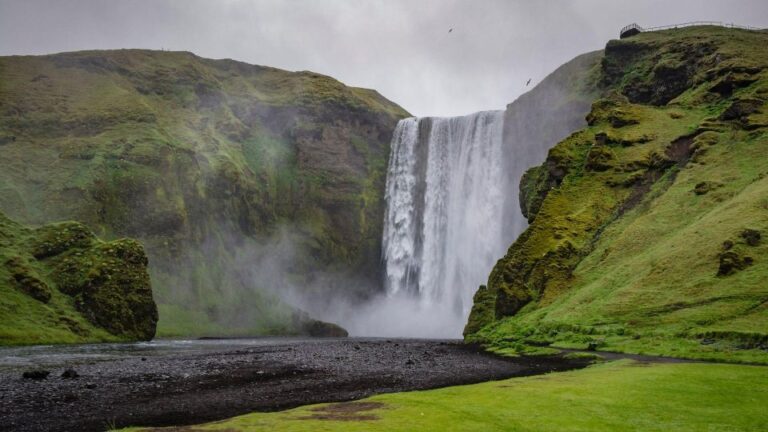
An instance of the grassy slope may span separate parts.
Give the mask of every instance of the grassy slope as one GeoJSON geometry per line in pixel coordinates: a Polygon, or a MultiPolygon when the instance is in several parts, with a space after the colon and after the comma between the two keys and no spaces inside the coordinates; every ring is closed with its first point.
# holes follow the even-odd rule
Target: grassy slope
{"type": "Polygon", "coordinates": [[[296,228],[294,273],[298,285],[309,285],[315,271],[350,267],[355,275],[376,278],[383,203],[381,198],[391,129],[406,112],[374,91],[347,87],[334,79],[309,72],[290,72],[225,60],[206,60],[185,52],[118,50],[0,58],[0,209],[15,219],[36,225],[62,219],[80,220],[104,238],[139,237],[150,255],[150,269],[161,312],[160,335],[272,332],[290,331],[292,312],[269,293],[271,283],[239,271],[251,256],[274,246],[267,241],[283,224],[296,228]]]}
{"type": "Polygon", "coordinates": [[[146,261],[142,264],[128,261],[127,254],[137,254],[145,260],[142,247],[132,240],[100,241],[87,234],[83,225],[71,222],[55,224],[32,230],[7,219],[0,212],[0,344],[35,344],[119,341],[151,338],[154,333],[157,316],[141,316],[139,310],[148,301],[150,309],[154,309],[146,267],[146,261]],[[108,330],[103,324],[102,319],[112,320],[108,330]],[[69,264],[73,264],[78,269],[70,273],[69,264]],[[117,313],[121,317],[115,318],[108,313],[117,313]],[[133,319],[150,322],[134,323],[133,319]],[[124,289],[121,283],[128,283],[129,287],[124,289]],[[94,301],[100,303],[94,308],[94,301]]]}
{"type": "Polygon", "coordinates": [[[234,431],[277,430],[286,431],[401,431],[423,430],[466,431],[474,430],[499,431],[565,430],[572,431],[624,430],[653,431],[707,431],[762,430],[768,428],[768,415],[763,408],[768,401],[768,371],[765,367],[704,364],[642,364],[629,361],[622,361],[593,366],[584,370],[425,391],[374,396],[358,402],[309,406],[276,413],[255,413],[219,422],[171,430],[185,431],[219,430],[234,431]]]}
{"type": "Polygon", "coordinates": [[[544,198],[532,224],[494,269],[487,288],[480,289],[467,332],[468,339],[482,341],[498,349],[525,350],[526,344],[574,347],[598,346],[602,349],[745,361],[768,362],[764,348],[768,342],[768,188],[768,120],[765,102],[768,92],[768,57],[762,48],[768,40],[768,34],[703,27],[641,35],[615,44],[602,65],[608,89],[619,90],[593,106],[591,125],[553,147],[535,185],[527,184],[544,198]],[[659,67],[695,71],[667,104],[666,95],[648,95],[648,89],[670,84],[659,67]],[[717,275],[725,241],[730,241],[737,256],[753,258],[753,264],[730,275],[717,275]],[[668,154],[672,141],[698,133],[679,165],[668,154]],[[727,111],[742,101],[755,101],[759,111],[736,118],[728,118],[727,111]],[[753,247],[740,236],[746,228],[760,231],[764,239],[753,247]],[[721,83],[741,80],[731,94],[718,95],[712,88],[721,83]],[[693,190],[702,182],[711,189],[702,195],[693,190]],[[597,133],[607,134],[607,144],[597,143],[597,133]],[[623,69],[610,71],[613,59],[623,69]],[[626,126],[616,118],[638,122],[626,126]]]}

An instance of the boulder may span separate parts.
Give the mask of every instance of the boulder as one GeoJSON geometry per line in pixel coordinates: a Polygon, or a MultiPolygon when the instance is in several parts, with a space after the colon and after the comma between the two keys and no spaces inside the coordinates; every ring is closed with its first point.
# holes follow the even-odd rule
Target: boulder
{"type": "Polygon", "coordinates": [[[62,373],[61,378],[67,379],[71,379],[78,378],[79,374],[73,369],[67,369],[62,373]]]}
{"type": "Polygon", "coordinates": [[[312,320],[304,323],[303,329],[306,334],[312,337],[322,337],[341,338],[348,337],[348,331],[336,324],[317,320],[312,320]]]}
{"type": "Polygon", "coordinates": [[[51,371],[43,370],[30,370],[32,371],[27,371],[23,373],[22,377],[25,379],[38,380],[42,380],[46,379],[49,375],[51,371]]]}
{"type": "Polygon", "coordinates": [[[748,256],[743,257],[731,249],[727,251],[723,252],[719,255],[719,266],[717,276],[727,276],[752,265],[754,260],[748,256]]]}
{"type": "Polygon", "coordinates": [[[749,246],[757,246],[761,239],[761,235],[759,231],[752,229],[745,229],[741,234],[741,236],[749,246]]]}

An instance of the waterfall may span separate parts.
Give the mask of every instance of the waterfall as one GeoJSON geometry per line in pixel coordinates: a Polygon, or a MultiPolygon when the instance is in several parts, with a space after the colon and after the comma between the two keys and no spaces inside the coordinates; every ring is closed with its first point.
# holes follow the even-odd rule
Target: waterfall
{"type": "MultiPolygon", "coordinates": [[[[399,121],[393,136],[385,190],[386,209],[383,234],[383,257],[385,261],[386,290],[390,297],[406,298],[417,304],[419,313],[441,323],[439,333],[446,336],[459,336],[471,308],[473,295],[479,285],[486,282],[491,269],[526,225],[518,205],[518,181],[523,172],[513,172],[516,166],[511,149],[505,147],[502,136],[504,111],[485,111],[466,116],[446,118],[410,118],[399,121]]],[[[411,334],[421,333],[415,328],[411,334]]]]}

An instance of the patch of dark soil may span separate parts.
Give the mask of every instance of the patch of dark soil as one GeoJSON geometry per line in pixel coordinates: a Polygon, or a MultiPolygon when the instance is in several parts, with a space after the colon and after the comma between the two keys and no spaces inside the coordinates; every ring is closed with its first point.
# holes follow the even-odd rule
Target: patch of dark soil
{"type": "Polygon", "coordinates": [[[349,402],[345,403],[337,403],[311,409],[312,415],[300,417],[303,420],[323,420],[346,421],[363,421],[378,420],[378,416],[368,412],[375,410],[384,408],[385,404],[378,402],[349,402]]]}

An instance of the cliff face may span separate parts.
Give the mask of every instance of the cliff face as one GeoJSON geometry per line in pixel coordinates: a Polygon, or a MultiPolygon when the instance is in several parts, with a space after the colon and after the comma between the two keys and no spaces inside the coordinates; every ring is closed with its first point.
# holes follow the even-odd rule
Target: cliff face
{"type": "Polygon", "coordinates": [[[347,87],[331,78],[308,72],[294,73],[227,60],[207,60],[189,53],[123,50],[67,53],[42,57],[0,57],[0,208],[15,219],[37,224],[63,219],[79,220],[103,237],[132,236],[145,244],[161,316],[161,335],[236,332],[296,332],[292,311],[277,299],[277,273],[290,275],[292,286],[307,287],[308,294],[321,298],[337,294],[363,297],[378,278],[383,186],[391,133],[398,119],[408,114],[372,90],[347,87]],[[324,274],[343,270],[347,277],[359,279],[358,289],[315,281],[324,274]]]}
{"type": "MultiPolygon", "coordinates": [[[[590,112],[591,102],[599,95],[598,84],[603,51],[595,51],[577,57],[561,66],[549,75],[532,89],[507,106],[504,115],[503,146],[515,150],[507,153],[506,170],[505,184],[521,186],[519,196],[513,191],[508,192],[513,198],[508,199],[504,209],[503,221],[511,233],[521,232],[526,227],[525,218],[529,218],[527,210],[537,199],[528,186],[535,183],[532,179],[538,169],[529,169],[545,160],[548,150],[561,140],[586,125],[585,117],[590,112]],[[519,217],[522,209],[524,218],[519,217]]],[[[494,319],[495,296],[475,295],[471,316],[465,328],[465,334],[474,333],[494,319]]],[[[485,293],[485,285],[479,293],[485,293]]]]}
{"type": "MultiPolygon", "coordinates": [[[[504,146],[516,150],[508,153],[508,184],[521,184],[521,178],[518,173],[524,172],[531,166],[540,164],[546,157],[548,149],[573,132],[586,126],[585,116],[589,112],[591,103],[597,95],[597,81],[599,77],[599,66],[603,54],[601,50],[581,55],[559,67],[538,84],[530,91],[522,95],[506,107],[504,118],[503,138],[504,146]]],[[[509,206],[505,210],[504,222],[514,224],[519,218],[520,208],[524,213],[528,198],[523,190],[520,199],[509,201],[509,206]]],[[[519,232],[525,225],[513,231],[519,232]]]]}
{"type": "Polygon", "coordinates": [[[768,227],[768,184],[767,131],[768,57],[763,49],[768,39],[767,33],[707,27],[698,27],[639,35],[607,44],[597,80],[600,93],[586,118],[588,125],[551,148],[543,165],[529,170],[521,183],[521,207],[531,224],[493,269],[487,285],[479,289],[465,334],[468,339],[485,342],[500,349],[522,350],[531,345],[588,347],[678,355],[749,359],[759,355],[768,341],[767,249],[761,239],[768,227]]]}
{"type": "Polygon", "coordinates": [[[0,334],[0,344],[15,344],[131,340],[148,340],[154,338],[158,316],[157,308],[153,300],[147,265],[147,259],[141,244],[128,238],[103,243],[81,224],[74,222],[65,222],[29,229],[10,220],[0,213],[0,334]]]}

